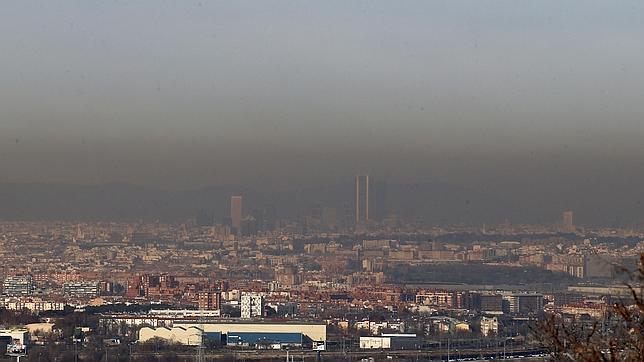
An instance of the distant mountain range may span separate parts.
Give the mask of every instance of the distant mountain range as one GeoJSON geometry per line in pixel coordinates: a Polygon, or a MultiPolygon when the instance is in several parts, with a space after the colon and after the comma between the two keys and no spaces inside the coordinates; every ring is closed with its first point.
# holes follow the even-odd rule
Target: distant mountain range
{"type": "MultiPolygon", "coordinates": [[[[337,208],[339,216],[353,201],[353,189],[351,183],[268,192],[230,186],[216,186],[185,190],[167,190],[122,183],[112,183],[97,185],[54,184],[36,183],[0,183],[0,220],[88,220],[134,221],[139,220],[183,221],[195,217],[200,210],[206,210],[220,220],[227,218],[230,196],[240,194],[244,196],[244,206],[245,214],[255,208],[266,208],[275,213],[274,217],[294,217],[307,214],[317,205],[337,208]]],[[[527,197],[518,201],[500,193],[494,193],[483,190],[472,190],[439,183],[418,183],[414,184],[389,184],[373,192],[372,199],[381,214],[395,214],[405,219],[423,221],[433,224],[445,224],[464,223],[468,224],[499,223],[507,219],[512,222],[541,223],[558,222],[561,213],[563,201],[550,204],[538,197],[527,197]]],[[[584,222],[604,225],[625,224],[625,220],[639,220],[643,211],[630,205],[604,204],[599,207],[585,200],[577,203],[580,208],[575,215],[581,215],[584,222]],[[621,210],[623,214],[629,211],[628,217],[618,217],[615,210],[621,210]]]]}

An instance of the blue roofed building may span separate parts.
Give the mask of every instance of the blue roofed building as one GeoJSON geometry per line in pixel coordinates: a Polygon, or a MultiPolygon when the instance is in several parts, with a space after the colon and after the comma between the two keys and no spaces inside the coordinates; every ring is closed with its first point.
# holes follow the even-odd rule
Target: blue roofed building
{"type": "Polygon", "coordinates": [[[301,333],[279,332],[229,332],[226,336],[226,346],[236,346],[253,347],[259,349],[280,349],[288,347],[291,348],[302,348],[308,339],[301,333]]]}
{"type": "MultiPolygon", "coordinates": [[[[302,334],[304,339],[304,345],[309,341],[314,341],[318,343],[324,343],[326,340],[326,331],[327,325],[323,322],[284,321],[275,322],[264,321],[222,320],[224,321],[210,321],[200,322],[196,321],[174,322],[172,326],[180,326],[185,328],[194,327],[202,328],[204,333],[217,332],[226,335],[233,333],[260,333],[272,335],[290,334],[297,333],[302,334]]],[[[226,344],[225,338],[222,343],[226,344]]]]}
{"type": "Polygon", "coordinates": [[[221,346],[222,344],[222,333],[220,332],[204,332],[203,335],[204,344],[208,345],[209,346],[221,346]]]}

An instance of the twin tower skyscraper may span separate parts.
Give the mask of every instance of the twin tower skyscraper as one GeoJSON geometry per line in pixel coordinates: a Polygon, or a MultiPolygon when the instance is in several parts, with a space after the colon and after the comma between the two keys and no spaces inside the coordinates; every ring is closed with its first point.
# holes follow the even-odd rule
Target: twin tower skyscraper
{"type": "Polygon", "coordinates": [[[367,174],[363,174],[355,176],[354,185],[354,201],[353,199],[354,225],[357,227],[366,226],[373,222],[382,222],[388,215],[388,207],[390,206],[387,201],[387,184],[384,182],[376,182],[367,174]]]}
{"type": "Polygon", "coordinates": [[[355,198],[354,203],[355,221],[354,219],[355,225],[365,225],[369,222],[370,218],[370,191],[371,185],[369,175],[357,175],[355,178],[355,189],[354,194],[355,198]]]}
{"type": "MultiPolygon", "coordinates": [[[[373,218],[373,208],[372,197],[374,189],[369,175],[364,174],[355,176],[354,195],[353,205],[354,211],[354,222],[356,226],[363,225],[367,225],[373,218]]],[[[242,215],[242,196],[231,196],[230,201],[230,219],[233,232],[237,232],[241,229],[242,215]]],[[[384,195],[384,187],[380,185],[378,193],[384,195]]],[[[382,209],[384,205],[380,205],[379,209],[382,209]]],[[[378,203],[385,203],[382,200],[378,203]]]]}

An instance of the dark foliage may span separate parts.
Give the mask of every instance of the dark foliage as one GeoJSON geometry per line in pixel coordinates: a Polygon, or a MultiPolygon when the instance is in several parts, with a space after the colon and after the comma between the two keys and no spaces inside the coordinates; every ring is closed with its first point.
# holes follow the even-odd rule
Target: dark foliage
{"type": "Polygon", "coordinates": [[[625,269],[621,270],[629,275],[630,281],[628,287],[631,293],[631,298],[614,304],[607,313],[602,321],[595,321],[591,323],[581,323],[576,320],[566,320],[561,316],[554,314],[538,323],[535,329],[536,334],[544,346],[550,349],[552,358],[557,361],[644,361],[644,301],[641,287],[644,280],[644,253],[640,257],[640,266],[633,272],[625,269]]]}

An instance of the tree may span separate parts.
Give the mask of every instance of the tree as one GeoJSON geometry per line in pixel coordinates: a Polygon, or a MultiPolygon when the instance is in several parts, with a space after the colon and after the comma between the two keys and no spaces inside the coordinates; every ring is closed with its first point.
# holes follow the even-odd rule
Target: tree
{"type": "Polygon", "coordinates": [[[16,310],[9,310],[2,308],[0,311],[0,324],[9,325],[17,325],[33,323],[39,322],[38,316],[34,314],[28,309],[16,310]]]}
{"type": "Polygon", "coordinates": [[[567,320],[560,316],[553,314],[537,323],[535,330],[537,336],[542,344],[549,349],[554,360],[562,361],[644,361],[644,301],[642,291],[642,287],[644,280],[644,253],[641,253],[638,267],[634,272],[621,267],[621,271],[629,276],[627,286],[630,292],[630,299],[617,302],[608,310],[602,321],[596,320],[592,322],[582,323],[578,320],[567,320]]]}

